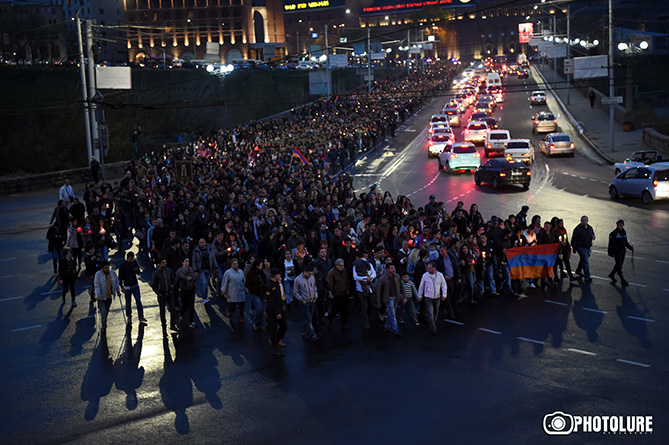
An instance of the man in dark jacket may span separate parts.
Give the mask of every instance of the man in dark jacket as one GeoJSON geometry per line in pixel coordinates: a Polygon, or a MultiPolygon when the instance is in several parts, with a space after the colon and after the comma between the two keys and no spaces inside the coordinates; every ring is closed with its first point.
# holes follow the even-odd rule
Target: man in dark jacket
{"type": "Polygon", "coordinates": [[[340,321],[342,329],[349,329],[348,322],[348,310],[350,290],[350,282],[348,274],[345,268],[344,259],[337,259],[334,266],[328,273],[326,279],[329,290],[328,298],[332,299],[333,304],[328,316],[330,322],[334,319],[337,313],[340,313],[340,321]]]}
{"type": "Polygon", "coordinates": [[[286,298],[281,281],[281,271],[274,267],[270,272],[270,280],[265,297],[266,301],[265,308],[268,324],[269,335],[274,355],[282,356],[285,354],[280,347],[285,346],[283,339],[287,331],[286,312],[285,310],[286,298]]]}
{"type": "Polygon", "coordinates": [[[163,330],[163,335],[167,336],[166,327],[166,318],[165,307],[169,311],[170,317],[170,329],[173,331],[178,331],[175,321],[174,308],[173,291],[174,275],[172,270],[167,267],[167,260],[161,259],[156,270],[153,273],[150,286],[157,295],[158,304],[160,312],[160,318],[163,330]]]}
{"type": "Polygon", "coordinates": [[[579,263],[575,272],[578,275],[583,275],[586,282],[591,282],[592,280],[590,275],[589,262],[589,257],[591,253],[592,244],[595,239],[594,229],[588,224],[589,220],[587,216],[581,216],[581,223],[574,228],[572,235],[572,247],[574,252],[579,254],[579,263]]]}
{"type": "Polygon", "coordinates": [[[127,252],[126,259],[119,267],[118,271],[119,283],[124,292],[126,308],[127,322],[130,323],[132,314],[131,307],[131,297],[134,296],[140,323],[146,325],[147,321],[144,317],[143,308],[138,280],[137,278],[140,272],[139,264],[135,260],[135,256],[133,252],[127,252]]]}
{"type": "Polygon", "coordinates": [[[392,332],[396,338],[401,338],[396,317],[396,305],[398,301],[402,299],[402,287],[399,276],[395,272],[395,264],[389,263],[386,269],[386,273],[378,281],[376,293],[376,307],[381,309],[381,305],[385,304],[387,312],[387,317],[384,328],[386,332],[392,332]]]}
{"type": "Polygon", "coordinates": [[[48,250],[52,257],[54,274],[58,274],[58,268],[61,257],[61,252],[66,240],[66,234],[62,229],[59,221],[55,221],[52,226],[48,229],[46,237],[48,241],[48,250]]]}
{"type": "Polygon", "coordinates": [[[623,276],[622,268],[626,253],[626,249],[630,249],[633,253],[634,249],[628,241],[626,232],[624,228],[624,221],[619,219],[616,223],[616,228],[609,235],[608,254],[614,258],[615,262],[614,268],[608,276],[613,281],[611,282],[616,283],[615,275],[617,272],[620,277],[622,286],[628,286],[629,284],[623,276]]]}

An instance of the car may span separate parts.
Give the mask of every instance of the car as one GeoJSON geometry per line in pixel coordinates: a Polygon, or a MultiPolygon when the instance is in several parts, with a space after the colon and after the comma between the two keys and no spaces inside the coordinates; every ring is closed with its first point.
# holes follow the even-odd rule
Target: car
{"type": "Polygon", "coordinates": [[[490,117],[483,117],[477,120],[479,120],[487,123],[489,129],[497,129],[498,127],[498,123],[494,118],[490,117]]]}
{"type": "Polygon", "coordinates": [[[550,133],[540,142],[541,152],[549,156],[556,154],[566,154],[574,158],[575,150],[575,146],[570,136],[564,133],[550,133]]]}
{"type": "Polygon", "coordinates": [[[490,102],[488,102],[484,100],[480,100],[476,103],[475,108],[474,108],[476,112],[484,112],[488,114],[488,115],[492,113],[493,112],[493,108],[490,102]]]}
{"type": "Polygon", "coordinates": [[[524,69],[520,69],[517,71],[517,75],[518,79],[525,79],[529,78],[529,74],[528,70],[524,69]]]}
{"type": "Polygon", "coordinates": [[[443,170],[448,173],[461,170],[466,171],[474,170],[480,167],[481,163],[481,158],[474,144],[465,142],[466,143],[457,143],[447,146],[442,153],[438,155],[440,170],[443,170]]]}
{"type": "Polygon", "coordinates": [[[501,158],[489,160],[475,171],[474,178],[475,183],[478,187],[483,183],[490,183],[496,189],[503,185],[510,184],[521,184],[526,191],[529,188],[531,180],[531,169],[523,163],[501,158]]]}
{"type": "Polygon", "coordinates": [[[549,132],[553,132],[557,131],[557,121],[555,116],[550,112],[538,112],[533,117],[533,133],[549,132]]]}
{"type": "Polygon", "coordinates": [[[448,121],[450,126],[459,127],[460,127],[461,123],[461,120],[459,110],[456,108],[446,108],[442,111],[444,115],[448,116],[448,121]]]}
{"type": "Polygon", "coordinates": [[[500,103],[504,101],[504,97],[502,88],[498,86],[489,86],[487,92],[494,97],[495,103],[500,103]]]}
{"type": "Polygon", "coordinates": [[[624,161],[614,164],[614,171],[616,176],[630,168],[642,166],[662,161],[662,157],[658,155],[657,151],[651,150],[634,151],[631,156],[624,161]]]}
{"type": "Polygon", "coordinates": [[[432,136],[439,135],[446,135],[450,138],[452,143],[455,143],[455,135],[452,129],[453,128],[447,127],[449,126],[437,125],[433,130],[432,136]]]}
{"type": "Polygon", "coordinates": [[[477,121],[471,121],[467,126],[464,133],[464,138],[465,142],[480,143],[484,143],[486,140],[487,134],[489,130],[487,125],[485,122],[477,121]]]}
{"type": "Polygon", "coordinates": [[[512,139],[507,142],[504,152],[504,157],[508,160],[512,160],[525,163],[526,165],[530,165],[534,162],[535,156],[535,150],[529,139],[512,139]]]}
{"type": "Polygon", "coordinates": [[[489,114],[486,112],[475,112],[471,114],[470,118],[470,122],[476,121],[480,121],[484,119],[485,118],[489,117],[489,114]]]}
{"type": "Polygon", "coordinates": [[[546,93],[543,91],[533,91],[531,94],[530,99],[531,105],[545,105],[546,103],[546,93]]]}
{"type": "Polygon", "coordinates": [[[622,196],[636,197],[640,197],[645,204],[650,204],[652,201],[662,199],[669,199],[669,165],[663,164],[646,165],[637,167],[632,167],[616,176],[609,184],[609,192],[611,199],[615,200],[622,196]]]}
{"type": "Polygon", "coordinates": [[[314,70],[319,68],[319,66],[317,63],[308,61],[301,61],[297,64],[296,69],[301,70],[314,70]]]}
{"type": "Polygon", "coordinates": [[[435,157],[444,151],[445,147],[452,144],[452,139],[449,134],[445,133],[438,133],[431,136],[428,141],[428,157],[435,157]]]}
{"type": "Polygon", "coordinates": [[[489,158],[493,154],[498,154],[503,156],[504,154],[507,142],[511,139],[510,133],[508,130],[500,129],[490,130],[486,136],[485,145],[485,156],[489,158]]]}
{"type": "Polygon", "coordinates": [[[434,132],[444,128],[449,127],[449,126],[448,122],[434,122],[429,125],[428,130],[428,137],[434,133],[434,132]]]}

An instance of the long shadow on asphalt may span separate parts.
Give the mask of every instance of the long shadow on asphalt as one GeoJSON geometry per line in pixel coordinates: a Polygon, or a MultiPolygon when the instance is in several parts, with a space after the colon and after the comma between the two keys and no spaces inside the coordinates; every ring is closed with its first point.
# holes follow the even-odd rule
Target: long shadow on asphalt
{"type": "Polygon", "coordinates": [[[61,289],[58,285],[58,279],[54,274],[43,285],[35,287],[30,294],[23,299],[23,302],[27,311],[31,311],[37,307],[37,305],[46,300],[54,301],[61,299],[61,289]],[[54,290],[54,285],[57,288],[54,290]]]}
{"type": "Polygon", "coordinates": [[[641,345],[645,349],[652,349],[652,344],[648,337],[648,329],[647,322],[649,310],[645,303],[639,294],[643,308],[639,308],[628,292],[629,287],[621,287],[611,284],[621,296],[621,304],[616,307],[616,311],[621,321],[623,328],[630,334],[637,337],[641,345]]]}
{"type": "Polygon", "coordinates": [[[50,350],[52,346],[64,333],[71,320],[70,318],[72,314],[73,309],[70,305],[68,312],[64,313],[63,310],[65,306],[62,303],[59,308],[55,319],[47,324],[47,327],[39,341],[40,348],[39,349],[39,355],[46,355],[50,350]]]}
{"type": "Polygon", "coordinates": [[[79,354],[83,351],[83,347],[95,334],[95,311],[96,313],[95,303],[89,302],[88,311],[87,315],[79,319],[76,323],[76,329],[70,340],[70,356],[75,356],[79,354]]]}
{"type": "Polygon", "coordinates": [[[106,335],[101,335],[100,340],[91,357],[87,371],[83,378],[80,395],[82,400],[88,402],[85,411],[84,418],[87,422],[95,419],[99,411],[101,399],[109,394],[114,383],[113,360],[107,342],[106,335]]]}
{"type": "Polygon", "coordinates": [[[588,341],[592,343],[596,343],[598,339],[597,329],[600,327],[604,317],[603,313],[599,311],[595,297],[591,289],[591,283],[580,280],[581,298],[574,303],[573,312],[574,321],[579,328],[586,332],[588,341]]]}

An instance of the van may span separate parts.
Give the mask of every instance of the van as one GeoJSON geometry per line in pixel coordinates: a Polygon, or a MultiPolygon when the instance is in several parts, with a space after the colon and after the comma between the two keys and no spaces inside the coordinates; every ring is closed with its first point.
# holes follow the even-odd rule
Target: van
{"type": "Polygon", "coordinates": [[[485,156],[489,158],[493,153],[498,154],[503,156],[508,142],[511,139],[509,130],[499,129],[497,130],[491,130],[487,135],[485,142],[485,156]]]}
{"type": "Polygon", "coordinates": [[[493,86],[497,87],[501,87],[502,85],[501,78],[499,74],[495,72],[491,72],[487,74],[487,80],[486,78],[487,87],[493,86]]]}

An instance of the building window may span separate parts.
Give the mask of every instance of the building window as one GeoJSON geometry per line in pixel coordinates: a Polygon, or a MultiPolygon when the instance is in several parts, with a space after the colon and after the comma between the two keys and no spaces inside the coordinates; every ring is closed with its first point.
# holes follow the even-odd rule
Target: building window
{"type": "Polygon", "coordinates": [[[491,9],[489,12],[488,17],[490,18],[494,18],[495,14],[494,15],[494,10],[491,9]]]}
{"type": "Polygon", "coordinates": [[[516,8],[513,9],[513,14],[514,16],[518,16],[518,9],[516,8]]]}

